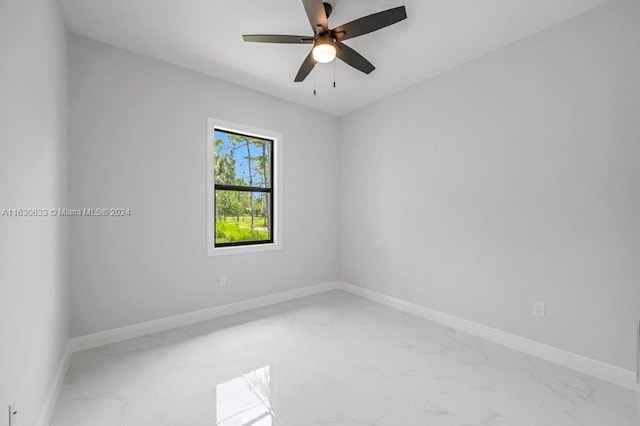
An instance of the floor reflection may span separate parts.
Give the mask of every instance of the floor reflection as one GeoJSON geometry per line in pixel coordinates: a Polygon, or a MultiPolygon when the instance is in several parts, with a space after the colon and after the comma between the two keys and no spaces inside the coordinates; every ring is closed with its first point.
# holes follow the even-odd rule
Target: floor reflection
{"type": "Polygon", "coordinates": [[[271,384],[271,371],[270,366],[265,366],[216,386],[216,411],[217,425],[226,426],[269,426],[278,424],[270,404],[271,384]]]}

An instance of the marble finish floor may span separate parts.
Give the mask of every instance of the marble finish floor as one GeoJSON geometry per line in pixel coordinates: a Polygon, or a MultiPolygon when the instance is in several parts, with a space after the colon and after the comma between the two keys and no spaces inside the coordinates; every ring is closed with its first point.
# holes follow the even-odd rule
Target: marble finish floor
{"type": "Polygon", "coordinates": [[[73,354],[53,419],[52,426],[213,426],[268,425],[291,426],[321,425],[460,426],[635,426],[637,394],[608,383],[340,291],[331,292],[73,354]]]}

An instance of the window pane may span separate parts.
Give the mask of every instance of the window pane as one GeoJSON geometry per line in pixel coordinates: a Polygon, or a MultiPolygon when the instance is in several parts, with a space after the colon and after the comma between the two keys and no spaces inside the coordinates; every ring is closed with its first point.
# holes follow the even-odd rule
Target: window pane
{"type": "Polygon", "coordinates": [[[215,146],[214,171],[216,184],[238,185],[258,187],[271,187],[271,165],[272,141],[219,130],[214,131],[215,146]]]}
{"type": "Polygon", "coordinates": [[[272,228],[270,215],[271,209],[271,193],[219,190],[215,190],[216,215],[215,220],[215,244],[270,241],[272,228]]]}

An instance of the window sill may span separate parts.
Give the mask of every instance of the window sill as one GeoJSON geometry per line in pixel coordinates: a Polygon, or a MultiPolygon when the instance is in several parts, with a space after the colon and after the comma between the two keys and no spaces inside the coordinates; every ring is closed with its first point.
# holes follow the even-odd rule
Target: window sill
{"type": "Polygon", "coordinates": [[[226,247],[208,247],[208,257],[214,257],[228,255],[234,255],[254,253],[270,251],[281,250],[283,245],[276,243],[272,243],[268,244],[264,244],[244,246],[226,247]]]}

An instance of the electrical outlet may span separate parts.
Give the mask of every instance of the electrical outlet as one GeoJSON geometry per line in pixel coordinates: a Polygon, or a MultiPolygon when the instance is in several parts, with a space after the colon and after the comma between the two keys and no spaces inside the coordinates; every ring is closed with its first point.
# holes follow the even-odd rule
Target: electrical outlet
{"type": "Polygon", "coordinates": [[[220,276],[219,281],[219,283],[221,287],[225,287],[227,284],[227,280],[226,276],[220,276]]]}
{"type": "Polygon", "coordinates": [[[546,315],[546,307],[545,303],[539,302],[534,302],[533,307],[533,315],[536,316],[541,317],[545,317],[546,315]]]}
{"type": "Polygon", "coordinates": [[[15,426],[16,424],[16,417],[18,413],[15,401],[12,401],[9,405],[8,410],[8,414],[9,422],[8,426],[15,426]]]}

